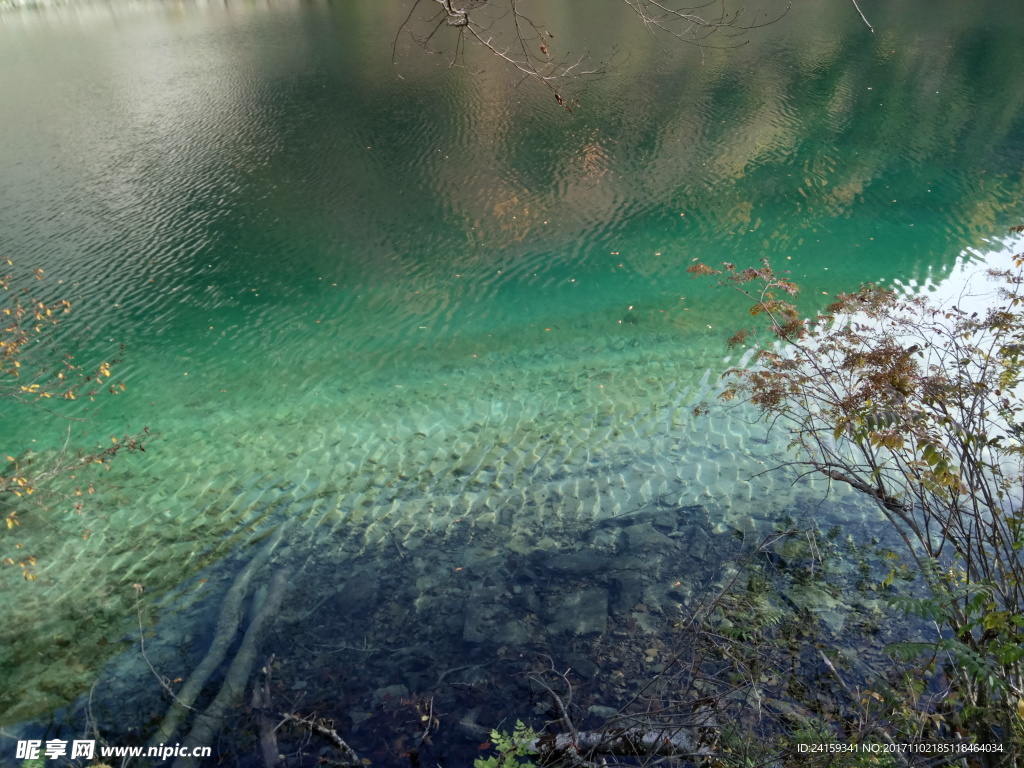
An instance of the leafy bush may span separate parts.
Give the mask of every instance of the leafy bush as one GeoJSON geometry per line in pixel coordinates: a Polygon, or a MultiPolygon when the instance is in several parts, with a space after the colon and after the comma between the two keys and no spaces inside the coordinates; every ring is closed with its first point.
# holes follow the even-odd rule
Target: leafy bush
{"type": "MultiPolygon", "coordinates": [[[[906,552],[928,590],[925,598],[896,598],[901,607],[934,623],[938,631],[930,643],[904,643],[895,650],[947,675],[952,684],[945,705],[956,709],[956,730],[982,744],[1001,744],[1003,754],[977,756],[991,763],[1016,760],[1022,746],[1020,709],[1024,710],[1024,523],[1024,405],[1020,399],[1024,367],[1024,254],[1016,257],[1013,270],[989,273],[1002,284],[987,312],[969,313],[957,306],[940,306],[872,285],[839,296],[824,311],[805,321],[793,301],[798,287],[764,261],[761,267],[739,271],[730,263],[717,270],[698,263],[689,269],[695,275],[713,275],[751,300],[751,315],[767,319],[771,343],[760,348],[749,368],[729,370],[722,400],[745,399],[773,424],[789,429],[795,458],[786,463],[846,484],[873,499],[906,545],[906,552]]],[[[744,345],[752,331],[739,331],[729,345],[744,345]]]]}
{"type": "Polygon", "coordinates": [[[496,729],[491,731],[491,743],[497,754],[486,757],[479,757],[474,762],[474,768],[504,768],[508,766],[517,766],[521,768],[535,768],[535,764],[529,759],[537,754],[532,747],[539,735],[533,729],[526,726],[518,719],[512,733],[501,732],[496,729]]]}

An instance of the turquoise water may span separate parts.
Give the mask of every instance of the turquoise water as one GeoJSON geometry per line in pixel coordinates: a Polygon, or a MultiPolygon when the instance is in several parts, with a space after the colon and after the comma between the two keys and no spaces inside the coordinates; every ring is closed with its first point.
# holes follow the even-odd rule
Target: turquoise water
{"type": "MultiPolygon", "coordinates": [[[[786,436],[768,435],[739,410],[696,421],[689,411],[725,363],[724,340],[745,321],[743,301],[685,274],[693,260],[747,264],[767,256],[802,284],[807,305],[868,280],[928,291],[993,249],[1024,214],[1023,10],[1015,3],[907,3],[874,9],[872,36],[844,4],[794,10],[739,49],[662,51],[615,1],[576,24],[549,20],[568,50],[585,41],[596,52],[617,44],[630,53],[583,93],[573,114],[487,60],[476,76],[401,40],[392,64],[391,45],[404,14],[397,4],[73,5],[1,13],[0,242],[17,269],[45,268],[42,296],[72,299],[66,342],[83,361],[123,356],[115,371],[127,392],[67,411],[84,422],[4,406],[3,453],[58,446],[68,433],[82,447],[147,426],[155,435],[146,453],[125,458],[94,479],[98,490],[80,517],[57,506],[47,517],[27,509],[3,546],[19,542],[38,559],[37,581],[23,585],[16,567],[3,571],[8,614],[0,707],[4,723],[42,716],[87,691],[136,623],[134,583],[144,584],[152,649],[172,677],[187,676],[233,574],[270,531],[285,531],[273,563],[290,569],[295,586],[280,624],[317,651],[329,630],[338,647],[408,647],[432,641],[456,656],[546,648],[568,635],[608,637],[634,606],[614,604],[622,593],[647,606],[651,632],[670,625],[679,599],[666,597],[666,585],[715,580],[720,559],[701,537],[763,534],[787,510],[824,498],[826,489],[780,475],[749,478],[780,457],[786,436]],[[606,596],[608,627],[566,623],[575,608],[551,583],[579,578],[606,596]],[[628,520],[659,509],[664,540],[649,541],[628,520]],[[605,557],[600,576],[589,559],[566,571],[555,555],[605,557]],[[644,587],[635,595],[619,583],[616,570],[641,573],[644,587]],[[369,584],[367,596],[345,592],[354,580],[369,584]]],[[[835,489],[813,514],[859,533],[871,527],[872,511],[835,489]]],[[[341,707],[355,721],[374,691],[396,683],[426,691],[432,680],[379,674],[341,707]]],[[[124,688],[142,699],[160,695],[147,671],[134,670],[124,688]]],[[[302,654],[279,639],[278,653],[302,654]]]]}

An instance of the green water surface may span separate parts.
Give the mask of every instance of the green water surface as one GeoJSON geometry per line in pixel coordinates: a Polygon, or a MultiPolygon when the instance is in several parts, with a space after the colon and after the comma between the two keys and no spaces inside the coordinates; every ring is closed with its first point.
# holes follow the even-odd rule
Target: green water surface
{"type": "MultiPolygon", "coordinates": [[[[408,9],[398,2],[89,4],[0,10],[0,245],[19,273],[45,268],[37,294],[74,301],[64,338],[81,362],[123,357],[115,372],[127,392],[68,408],[72,422],[25,406],[3,404],[0,449],[14,456],[70,443],[87,447],[148,426],[154,437],[148,448],[90,479],[98,489],[80,516],[56,502],[48,516],[26,506],[21,527],[2,537],[3,556],[35,555],[37,581],[23,584],[17,567],[3,569],[5,624],[0,661],[0,722],[43,716],[85,691],[135,621],[135,583],[153,600],[227,587],[188,580],[283,525],[289,531],[281,558],[300,575],[312,560],[343,581],[352,561],[415,551],[429,535],[448,543],[441,572],[498,552],[533,553],[661,498],[710,509],[708,525],[740,530],[770,518],[800,493],[787,480],[748,479],[785,444],[734,415],[695,422],[689,409],[725,359],[724,340],[745,322],[743,301],[686,275],[692,262],[752,264],[766,257],[801,284],[807,306],[868,280],[926,292],[984,258],[1024,216],[1024,7],[1016,2],[907,1],[866,8],[877,31],[870,34],[846,3],[796,3],[784,18],[733,49],[662,47],[617,0],[565,3],[546,20],[566,50],[621,51],[606,77],[590,84],[572,113],[484,56],[456,68],[398,35],[408,9]]],[[[402,558],[423,595],[442,580],[402,558]]],[[[292,601],[310,608],[323,598],[312,592],[292,601]]],[[[184,644],[194,630],[165,631],[184,644]]]]}

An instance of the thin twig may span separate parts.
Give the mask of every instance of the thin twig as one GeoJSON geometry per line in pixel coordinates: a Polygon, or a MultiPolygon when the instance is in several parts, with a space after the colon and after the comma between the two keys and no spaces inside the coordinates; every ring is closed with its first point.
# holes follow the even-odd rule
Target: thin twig
{"type": "Polygon", "coordinates": [[[851,0],[857,11],[863,21],[867,26],[872,33],[874,33],[874,29],[858,5],[857,0],[851,0]]]}
{"type": "Polygon", "coordinates": [[[343,755],[344,765],[361,766],[361,761],[358,755],[338,734],[336,730],[326,725],[324,720],[315,720],[311,717],[304,718],[288,713],[282,713],[285,722],[292,722],[325,739],[343,755]]]}
{"type": "MultiPolygon", "coordinates": [[[[561,698],[555,693],[551,687],[538,677],[530,677],[531,681],[535,682],[542,686],[552,698],[557,712],[559,721],[563,729],[569,734],[573,744],[577,743],[577,731],[561,698]]],[[[572,689],[567,677],[567,673],[558,673],[552,663],[552,667],[549,671],[561,677],[568,687],[570,700],[571,702],[572,689]]]]}
{"type": "Polygon", "coordinates": [[[432,696],[429,700],[429,711],[426,720],[426,725],[423,733],[417,745],[418,748],[423,745],[429,735],[434,723],[433,708],[434,700],[432,696]]]}
{"type": "Polygon", "coordinates": [[[142,657],[151,671],[153,675],[172,699],[181,706],[189,710],[195,711],[195,709],[181,700],[170,687],[170,682],[168,678],[159,674],[148,658],[146,653],[144,640],[145,632],[143,625],[141,614],[140,597],[144,589],[143,584],[135,583],[132,586],[135,591],[135,606],[140,632],[140,649],[142,657]]]}

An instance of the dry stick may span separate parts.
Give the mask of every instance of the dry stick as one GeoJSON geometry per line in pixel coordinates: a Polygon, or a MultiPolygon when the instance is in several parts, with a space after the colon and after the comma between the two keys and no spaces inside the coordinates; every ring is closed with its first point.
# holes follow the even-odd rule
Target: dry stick
{"type": "Polygon", "coordinates": [[[264,671],[265,675],[262,685],[258,684],[254,686],[251,702],[252,708],[256,716],[264,765],[268,768],[273,768],[279,763],[279,755],[274,722],[267,716],[266,712],[271,706],[271,682],[272,666],[275,658],[273,654],[265,662],[264,671]]]}
{"type": "MultiPolygon", "coordinates": [[[[713,751],[699,743],[688,731],[678,726],[645,728],[639,727],[580,732],[574,728],[564,704],[551,687],[535,676],[530,679],[544,687],[551,696],[559,713],[559,719],[568,732],[554,736],[544,735],[524,745],[545,759],[566,759],[571,762],[591,765],[590,761],[581,756],[585,752],[590,756],[601,755],[612,756],[616,755],[678,757],[711,756],[713,751]]],[[[711,725],[709,716],[704,722],[695,725],[711,725]]]]}
{"type": "Polygon", "coordinates": [[[253,558],[234,581],[223,601],[213,640],[205,656],[189,677],[167,712],[160,727],[150,742],[150,747],[169,742],[177,731],[186,713],[192,706],[206,682],[223,661],[234,638],[241,618],[241,607],[247,592],[252,576],[263,567],[281,538],[283,530],[279,527],[267,543],[253,558]]]}
{"type": "Polygon", "coordinates": [[[536,752],[542,759],[565,758],[579,758],[581,753],[611,756],[620,755],[654,757],[711,757],[714,751],[697,743],[690,735],[676,727],[666,729],[631,728],[609,733],[599,731],[577,732],[574,739],[571,734],[559,734],[553,737],[543,736],[526,744],[527,748],[536,752]]]}
{"type": "MultiPolygon", "coordinates": [[[[551,697],[556,707],[558,718],[562,725],[563,729],[567,731],[571,738],[572,742],[575,742],[577,733],[567,710],[560,697],[544,681],[537,677],[531,677],[530,680],[537,683],[543,687],[551,697]]],[[[560,675],[569,687],[569,694],[571,698],[571,686],[565,674],[560,675]]],[[[552,668],[552,672],[558,673],[552,668]]]]}
{"type": "MultiPolygon", "coordinates": [[[[174,692],[170,685],[170,679],[159,674],[149,659],[146,653],[144,637],[145,633],[142,619],[140,603],[140,598],[143,588],[141,584],[136,583],[132,585],[136,593],[135,602],[135,606],[140,632],[140,653],[153,675],[175,703],[188,710],[194,710],[194,708],[187,703],[183,702],[174,692]]],[[[90,691],[89,703],[91,707],[92,695],[92,690],[90,691]]]]}
{"type": "Polygon", "coordinates": [[[853,3],[856,9],[863,21],[868,27],[871,32],[874,33],[874,29],[864,14],[861,10],[856,0],[852,0],[853,3]]]}
{"type": "Polygon", "coordinates": [[[332,744],[343,756],[343,765],[361,766],[362,764],[357,754],[337,733],[334,729],[323,725],[323,721],[317,721],[310,718],[301,718],[293,714],[283,714],[284,721],[296,723],[313,733],[322,737],[332,744]]]}
{"type": "Polygon", "coordinates": [[[433,713],[433,704],[434,700],[432,696],[429,701],[429,712],[426,719],[426,727],[416,747],[418,748],[423,745],[428,737],[433,726],[433,722],[434,718],[433,713]]]}
{"type": "MultiPolygon", "coordinates": [[[[274,574],[266,601],[253,619],[227,672],[221,689],[206,710],[197,716],[191,730],[182,741],[183,745],[191,748],[210,745],[221,727],[226,712],[240,703],[254,663],[260,638],[279,610],[286,590],[288,571],[283,569],[274,574]]],[[[195,758],[178,757],[171,768],[194,768],[199,764],[195,758]]]]}

